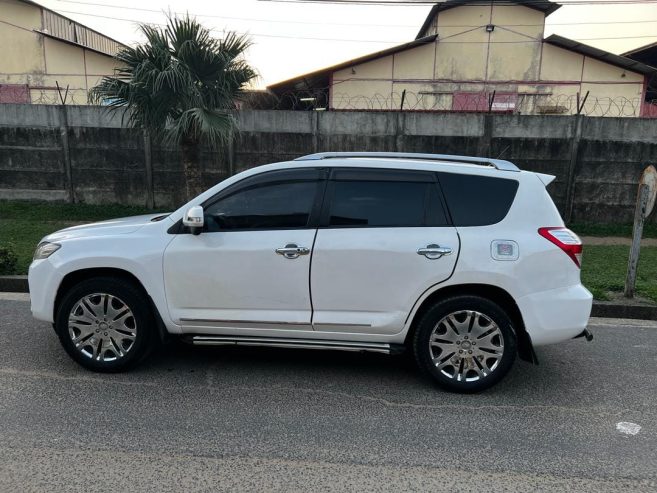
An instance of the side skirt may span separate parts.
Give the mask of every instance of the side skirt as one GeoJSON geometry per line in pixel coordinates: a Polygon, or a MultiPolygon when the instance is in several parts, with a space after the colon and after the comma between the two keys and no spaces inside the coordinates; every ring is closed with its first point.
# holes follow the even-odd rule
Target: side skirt
{"type": "Polygon", "coordinates": [[[341,341],[334,340],[281,338],[263,337],[237,336],[207,335],[185,335],[183,340],[194,345],[205,346],[231,345],[246,346],[260,346],[290,348],[336,350],[362,352],[374,352],[386,354],[398,354],[404,351],[405,347],[401,344],[341,341]]]}

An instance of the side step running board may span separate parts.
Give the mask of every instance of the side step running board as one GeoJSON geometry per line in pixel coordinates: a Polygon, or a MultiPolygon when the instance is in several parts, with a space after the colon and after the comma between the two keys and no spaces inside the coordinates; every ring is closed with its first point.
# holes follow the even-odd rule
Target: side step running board
{"type": "Polygon", "coordinates": [[[296,339],[290,338],[273,338],[261,337],[206,335],[193,335],[184,337],[184,339],[194,345],[212,346],[221,345],[260,346],[291,348],[318,349],[353,351],[364,351],[388,354],[395,354],[401,352],[403,345],[371,342],[359,342],[328,340],[296,339]]]}

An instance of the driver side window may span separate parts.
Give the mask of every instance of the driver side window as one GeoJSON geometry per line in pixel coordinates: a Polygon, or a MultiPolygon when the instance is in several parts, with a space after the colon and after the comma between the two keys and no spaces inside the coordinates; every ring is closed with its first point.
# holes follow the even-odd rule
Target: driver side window
{"type": "Polygon", "coordinates": [[[314,170],[302,170],[291,174],[287,172],[266,174],[267,179],[263,180],[263,176],[259,175],[240,182],[237,189],[231,193],[230,189],[205,209],[205,230],[209,232],[225,231],[285,229],[298,229],[308,227],[319,183],[318,173],[314,170]],[[303,171],[311,171],[310,175],[303,171]]]}

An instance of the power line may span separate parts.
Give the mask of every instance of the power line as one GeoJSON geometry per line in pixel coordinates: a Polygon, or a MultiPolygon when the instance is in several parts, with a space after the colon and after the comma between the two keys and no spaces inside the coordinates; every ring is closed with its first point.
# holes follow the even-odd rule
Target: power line
{"type": "MultiPolygon", "coordinates": [[[[324,38],[322,37],[310,37],[270,34],[250,32],[241,32],[235,31],[239,34],[243,34],[257,37],[261,37],[322,41],[352,42],[373,43],[401,44],[408,41],[375,40],[367,39],[324,38]]],[[[448,43],[471,44],[506,44],[529,43],[539,43],[543,40],[524,40],[521,41],[442,41],[443,44],[448,43]]],[[[653,35],[635,36],[606,37],[578,38],[573,39],[577,41],[610,40],[629,39],[657,38],[657,34],[653,35]]],[[[97,14],[92,14],[74,11],[60,10],[60,12],[108,19],[129,22],[137,22],[133,19],[129,19],[97,14]]],[[[162,26],[167,24],[151,22],[151,24],[162,26]]],[[[485,26],[475,26],[483,28],[485,26]]]]}
{"type": "MultiPolygon", "coordinates": [[[[330,41],[335,41],[371,43],[379,43],[398,44],[406,42],[404,41],[376,40],[355,39],[333,38],[305,37],[297,36],[279,35],[260,33],[244,32],[234,31],[238,34],[242,34],[260,37],[282,38],[291,39],[330,41]]],[[[138,22],[134,19],[122,18],[97,14],[93,14],[74,11],[62,10],[58,10],[58,12],[94,17],[127,22],[138,22]]],[[[145,24],[149,24],[161,26],[167,26],[163,23],[151,22],[145,22],[145,24]]],[[[222,29],[221,31],[227,31],[222,29]]]]}
{"type": "MultiPolygon", "coordinates": [[[[416,27],[416,25],[384,24],[356,23],[345,23],[309,21],[270,19],[238,17],[212,14],[188,13],[196,17],[202,17],[259,22],[275,23],[298,24],[323,25],[355,26],[362,27],[416,27]]],[[[57,0],[58,2],[92,6],[98,6],[123,10],[139,11],[157,13],[166,13],[161,9],[151,9],[140,7],[135,7],[114,5],[103,3],[78,1],[72,0],[57,0]]],[[[179,12],[174,11],[173,14],[180,15],[185,15],[189,12],[179,12]]]]}
{"type": "MultiPolygon", "coordinates": [[[[374,6],[422,6],[435,5],[438,1],[417,0],[419,1],[407,0],[304,0],[257,0],[262,2],[281,3],[309,3],[318,5],[322,4],[374,6]]],[[[562,6],[577,5],[615,5],[638,4],[648,4],[657,3],[657,0],[612,0],[608,1],[602,0],[574,0],[570,1],[560,2],[562,6]]],[[[545,5],[545,0],[527,0],[522,3],[526,5],[545,5]]],[[[499,5],[517,6],[519,2],[507,1],[498,1],[499,5]]],[[[479,5],[482,3],[476,2],[469,2],[473,5],[479,5]]]]}
{"type": "MultiPolygon", "coordinates": [[[[239,17],[228,16],[213,14],[203,14],[199,13],[174,11],[173,14],[180,15],[184,15],[189,14],[190,16],[259,22],[294,24],[327,25],[352,26],[367,27],[411,27],[416,28],[416,25],[353,23],[320,22],[292,20],[270,19],[239,17]]],[[[619,21],[585,21],[546,23],[547,26],[590,25],[657,23],[657,19],[649,20],[641,19],[643,20],[619,21]]],[[[58,2],[82,5],[97,6],[125,10],[149,12],[161,14],[166,12],[164,10],[152,9],[137,7],[113,5],[105,3],[68,0],[57,0],[58,2]]],[[[520,23],[518,24],[505,24],[502,26],[511,27],[539,27],[545,24],[532,24],[520,23]]],[[[477,25],[464,25],[443,25],[442,28],[458,28],[481,27],[477,25]]],[[[326,3],[316,0],[289,0],[295,3],[326,3]]],[[[280,0],[257,0],[260,1],[269,1],[276,2],[280,0]]],[[[657,0],[649,0],[656,3],[657,0]]],[[[74,12],[62,10],[62,12],[74,12]]]]}

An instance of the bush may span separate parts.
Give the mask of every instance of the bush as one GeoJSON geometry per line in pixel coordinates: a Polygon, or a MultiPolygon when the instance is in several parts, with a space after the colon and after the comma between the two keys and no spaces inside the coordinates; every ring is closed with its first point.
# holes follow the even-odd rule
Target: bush
{"type": "Polygon", "coordinates": [[[18,257],[11,246],[0,246],[0,275],[9,275],[16,274],[18,257]]]}

